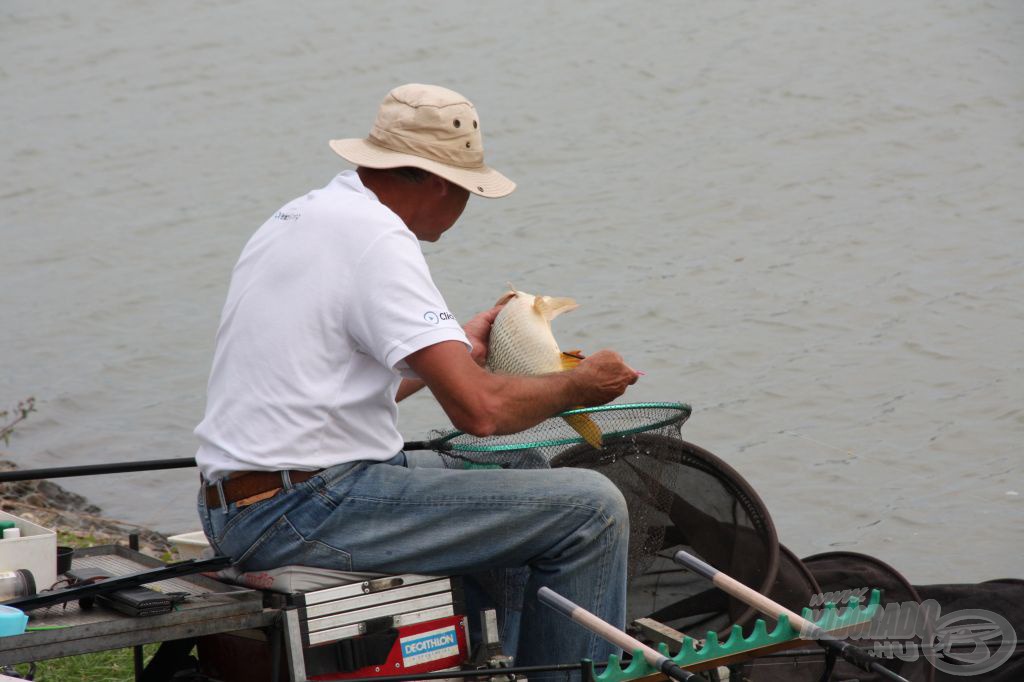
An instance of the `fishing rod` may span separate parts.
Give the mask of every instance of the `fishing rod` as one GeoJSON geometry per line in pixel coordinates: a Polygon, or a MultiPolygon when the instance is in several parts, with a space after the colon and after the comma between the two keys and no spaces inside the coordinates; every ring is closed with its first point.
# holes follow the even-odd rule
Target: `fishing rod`
{"type": "Polygon", "coordinates": [[[191,559],[122,576],[111,577],[83,585],[74,585],[64,589],[45,592],[4,601],[3,605],[27,611],[64,603],[69,601],[113,593],[117,591],[150,583],[205,572],[216,571],[226,568],[231,565],[230,557],[219,555],[208,559],[191,559]]]}
{"type": "MultiPolygon", "coordinates": [[[[81,476],[148,471],[196,467],[196,458],[171,458],[130,462],[120,462],[74,466],[4,471],[0,473],[0,483],[81,476]]],[[[428,441],[410,441],[403,444],[402,451],[411,451],[432,450],[450,435],[447,434],[441,438],[428,441]]]]}
{"type": "Polygon", "coordinates": [[[538,598],[545,604],[609,642],[627,651],[639,651],[650,665],[672,679],[682,682],[695,678],[695,674],[683,669],[666,656],[603,620],[547,587],[541,587],[538,591],[538,598]]]}
{"type": "Polygon", "coordinates": [[[868,652],[854,645],[834,637],[821,628],[766,596],[716,569],[705,562],[680,549],[674,556],[675,561],[710,581],[725,592],[772,618],[778,620],[780,616],[785,615],[793,627],[799,628],[802,639],[814,639],[823,647],[833,652],[862,670],[876,673],[887,679],[897,682],[908,682],[905,678],[886,668],[872,658],[868,652]]]}
{"type": "MultiPolygon", "coordinates": [[[[81,476],[148,471],[196,467],[195,458],[172,458],[129,462],[116,462],[100,464],[5,471],[0,471],[0,483],[81,476]]],[[[691,414],[690,406],[679,403],[643,403],[639,404],[612,404],[591,408],[579,408],[567,411],[556,416],[565,417],[580,414],[599,413],[640,408],[670,408],[672,417],[648,426],[648,428],[658,428],[670,424],[683,424],[691,414]]],[[[459,445],[451,445],[466,433],[460,430],[445,430],[429,440],[405,441],[402,446],[402,452],[419,451],[438,451],[448,456],[475,464],[486,464],[458,452],[459,445]]],[[[519,444],[495,446],[495,450],[510,449],[519,449],[519,444]]],[[[627,429],[616,435],[627,436],[643,429],[627,429]]]]}

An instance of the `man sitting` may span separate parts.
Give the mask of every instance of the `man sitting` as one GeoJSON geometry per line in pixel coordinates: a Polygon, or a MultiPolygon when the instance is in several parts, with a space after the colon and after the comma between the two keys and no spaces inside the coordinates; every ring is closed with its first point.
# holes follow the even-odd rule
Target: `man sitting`
{"type": "Polygon", "coordinates": [[[277,210],[247,243],[233,272],[218,331],[205,415],[195,432],[201,443],[196,457],[205,483],[199,495],[199,515],[212,546],[247,571],[299,564],[349,571],[447,575],[530,567],[516,664],[525,665],[606,658],[613,648],[582,628],[571,626],[536,603],[536,589],[545,585],[615,625],[624,625],[628,517],[623,496],[609,480],[590,470],[463,470],[407,467],[397,426],[397,402],[426,384],[456,427],[475,435],[515,433],[572,407],[601,405],[621,395],[638,377],[616,352],[594,353],[571,371],[535,377],[492,374],[483,368],[496,307],[459,326],[433,282],[417,240],[437,241],[460,217],[471,193],[491,198],[508,195],[516,185],[484,164],[480,121],[474,106],[458,93],[436,86],[412,84],[393,89],[384,99],[368,139],[332,140],[333,151],[358,166],[277,210]]]}

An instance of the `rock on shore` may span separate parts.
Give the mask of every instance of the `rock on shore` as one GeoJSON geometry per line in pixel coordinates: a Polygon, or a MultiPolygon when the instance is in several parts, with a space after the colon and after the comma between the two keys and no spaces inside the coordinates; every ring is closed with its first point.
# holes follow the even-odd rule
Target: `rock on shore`
{"type": "MultiPolygon", "coordinates": [[[[129,535],[136,532],[139,536],[140,551],[158,558],[167,558],[167,553],[171,551],[171,545],[163,534],[128,523],[102,516],[102,510],[82,496],[67,490],[52,481],[40,480],[0,483],[0,509],[42,526],[75,536],[85,544],[127,544],[129,535]]],[[[0,471],[14,470],[18,468],[12,461],[0,460],[0,471]]]]}

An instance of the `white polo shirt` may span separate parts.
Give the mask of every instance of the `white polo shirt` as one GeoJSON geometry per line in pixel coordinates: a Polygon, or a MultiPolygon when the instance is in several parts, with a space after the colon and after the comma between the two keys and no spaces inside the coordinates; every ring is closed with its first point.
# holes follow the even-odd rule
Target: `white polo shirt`
{"type": "Polygon", "coordinates": [[[409,354],[442,341],[455,340],[471,345],[432,280],[418,241],[397,215],[380,202],[353,171],[345,171],[327,185],[285,205],[252,236],[235,265],[217,336],[205,415],[195,432],[201,443],[195,459],[207,480],[215,480],[235,470],[319,469],[354,460],[387,460],[402,448],[395,398],[401,375],[415,377],[403,361],[409,354]]]}

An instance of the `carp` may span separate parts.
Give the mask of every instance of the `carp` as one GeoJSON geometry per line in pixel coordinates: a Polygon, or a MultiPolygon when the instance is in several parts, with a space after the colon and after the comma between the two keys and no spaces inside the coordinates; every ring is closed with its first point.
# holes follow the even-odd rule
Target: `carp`
{"type": "MultiPolygon", "coordinates": [[[[524,375],[537,375],[569,370],[578,365],[583,358],[579,351],[561,352],[552,332],[550,323],[555,317],[578,307],[573,298],[537,296],[512,289],[501,297],[495,305],[504,305],[491,327],[487,366],[490,370],[497,373],[524,375]]],[[[599,427],[587,414],[564,416],[565,421],[593,447],[602,448],[602,435],[599,427]]]]}

